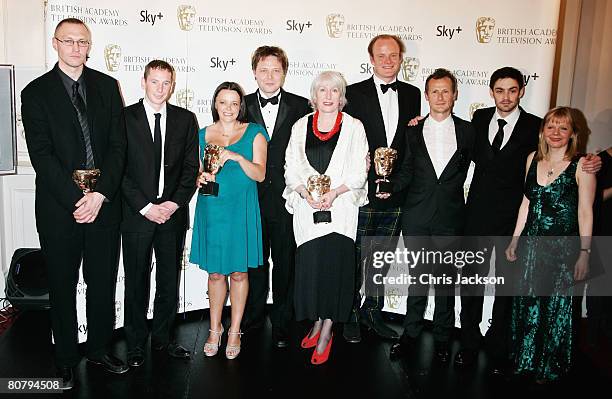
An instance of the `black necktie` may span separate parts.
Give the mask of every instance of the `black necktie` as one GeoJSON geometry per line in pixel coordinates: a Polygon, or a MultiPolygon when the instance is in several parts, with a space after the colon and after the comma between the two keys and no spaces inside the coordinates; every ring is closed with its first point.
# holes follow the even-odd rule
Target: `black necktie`
{"type": "Polygon", "coordinates": [[[87,109],[84,101],[79,92],[79,83],[74,81],[72,88],[72,97],[71,99],[76,110],[79,123],[81,128],[84,143],[85,147],[86,161],[85,169],[94,169],[95,165],[92,147],[91,143],[91,139],[87,116],[87,109]]]}
{"type": "Polygon", "coordinates": [[[160,124],[161,114],[159,113],[154,113],[155,121],[153,142],[154,144],[154,161],[155,175],[156,189],[156,193],[158,192],[159,178],[160,178],[161,162],[162,149],[161,138],[161,128],[160,124]]]}
{"type": "Polygon", "coordinates": [[[278,104],[279,100],[279,96],[277,93],[277,95],[267,99],[260,96],[259,94],[259,100],[262,108],[266,106],[269,102],[270,103],[273,105],[274,105],[278,104]]]}
{"type": "Polygon", "coordinates": [[[497,120],[499,128],[496,134],[492,143],[492,147],[494,151],[495,152],[499,152],[501,148],[504,136],[504,126],[508,123],[503,119],[499,119],[497,120]]]}
{"type": "Polygon", "coordinates": [[[397,81],[394,82],[389,84],[387,84],[381,83],[380,86],[383,94],[384,94],[389,90],[387,89],[392,89],[393,91],[397,91],[397,81]]]}

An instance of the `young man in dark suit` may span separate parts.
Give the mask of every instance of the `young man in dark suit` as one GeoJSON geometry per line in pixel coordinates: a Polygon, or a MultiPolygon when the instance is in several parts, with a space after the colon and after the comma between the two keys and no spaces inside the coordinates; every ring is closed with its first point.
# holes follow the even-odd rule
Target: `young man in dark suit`
{"type": "MultiPolygon", "coordinates": [[[[397,75],[402,64],[405,46],[399,37],[392,35],[378,35],[369,42],[368,51],[373,70],[373,76],[365,80],[348,86],[346,94],[348,101],[345,111],[362,122],[367,135],[372,166],[368,175],[368,205],[360,207],[356,242],[357,254],[355,298],[350,322],[344,325],[344,338],[349,342],[356,343],[361,341],[359,321],[369,329],[373,329],[380,337],[390,339],[397,338],[397,333],[383,322],[381,311],[384,306],[384,292],[368,293],[363,304],[359,293],[362,283],[361,239],[365,236],[398,237],[400,229],[401,206],[405,195],[404,191],[396,193],[389,198],[376,197],[376,181],[381,177],[376,175],[373,160],[375,150],[380,147],[390,147],[399,152],[393,173],[397,173],[401,166],[405,147],[405,129],[408,121],[420,114],[421,95],[419,89],[407,83],[397,80],[397,75]]],[[[388,270],[383,269],[383,275],[388,270]]]]}
{"type": "Polygon", "coordinates": [[[146,65],[141,83],[145,93],[144,99],[124,109],[123,117],[127,141],[126,169],[122,184],[123,205],[122,239],[125,280],[125,332],[128,345],[128,365],[138,368],[144,361],[144,349],[148,334],[147,319],[152,253],[155,249],[155,279],[156,283],[151,338],[152,350],[163,351],[173,358],[189,358],[191,352],[172,341],[171,334],[177,307],[179,273],[186,232],[189,225],[189,202],[194,192],[198,168],[197,122],[193,113],[179,107],[167,103],[175,84],[175,71],[171,65],[161,60],[153,60],[146,65]]]}
{"type": "Polygon", "coordinates": [[[263,125],[270,137],[266,167],[266,179],[258,184],[259,202],[261,212],[264,253],[264,267],[249,269],[249,291],[243,324],[245,330],[251,330],[263,325],[268,294],[269,270],[268,258],[272,255],[272,286],[273,302],[271,312],[272,334],[274,345],[279,348],[288,347],[289,324],[293,317],[293,291],[295,242],[293,240],[292,215],[285,210],[285,201],[282,196],[285,186],[284,172],[285,154],[293,124],[311,110],[306,98],[282,90],[288,67],[288,59],[282,48],[271,46],[262,46],[256,49],[252,57],[252,69],[259,89],[245,97],[248,121],[263,125]]]}
{"type": "MultiPolygon", "coordinates": [[[[490,94],[496,106],[475,110],[472,120],[476,133],[474,155],[475,169],[468,196],[465,235],[471,237],[471,244],[482,250],[486,248],[487,259],[479,268],[474,265],[463,269],[463,275],[488,275],[490,257],[495,247],[495,274],[511,282],[513,266],[508,264],[503,253],[509,238],[513,234],[517,214],[522,200],[525,177],[525,164],[528,154],[537,150],[541,119],[527,112],[519,106],[520,100],[525,94],[524,75],[514,67],[503,67],[492,73],[490,81],[490,94]]],[[[486,335],[486,347],[491,360],[491,373],[502,374],[507,365],[509,352],[512,293],[507,286],[497,286],[491,322],[486,335]]],[[[475,363],[482,338],[479,326],[482,318],[484,286],[463,286],[461,298],[461,334],[462,348],[455,357],[455,365],[460,366],[469,366],[475,363]]],[[[594,173],[599,169],[600,161],[597,157],[585,163],[585,170],[594,173]]]]}
{"type": "Polygon", "coordinates": [[[55,341],[55,354],[62,390],[74,387],[73,368],[80,362],[77,329],[76,294],[80,265],[83,261],[83,274],[87,287],[87,328],[88,334],[86,355],[89,362],[101,365],[109,372],[119,374],[127,372],[127,365],[109,352],[114,324],[114,300],[118,259],[121,206],[119,190],[124,165],[125,141],[120,125],[122,103],[117,80],[85,66],[91,43],[89,28],[79,19],[70,18],[61,21],[56,27],[52,44],[58,55],[58,61],[53,69],[31,82],[21,93],[23,122],[31,162],[36,172],[36,218],[41,247],[48,268],[52,328],[55,341]],[[87,193],[73,181],[73,171],[86,169],[90,175],[99,169],[99,175],[92,191],[87,193]]]}
{"type": "MultiPolygon", "coordinates": [[[[452,249],[457,245],[464,228],[466,213],[463,188],[472,156],[475,137],[475,132],[470,123],[451,114],[457,95],[457,80],[447,69],[437,69],[426,79],[425,96],[430,108],[429,115],[414,126],[408,128],[406,134],[406,152],[403,165],[393,182],[395,191],[407,190],[402,209],[402,233],[405,237],[406,247],[413,250],[421,250],[421,245],[414,246],[421,240],[425,249],[452,249]],[[449,236],[448,241],[439,246],[442,236],[449,236]],[[434,241],[426,237],[436,236],[434,241]]],[[[391,347],[391,357],[397,357],[407,353],[422,330],[424,313],[427,304],[429,283],[420,280],[420,274],[437,276],[445,273],[455,281],[456,271],[454,266],[435,265],[431,269],[426,265],[414,269],[418,283],[410,287],[408,294],[406,316],[404,320],[404,331],[398,343],[391,347]]],[[[448,340],[454,324],[454,283],[446,284],[433,284],[436,289],[433,328],[436,358],[445,363],[449,358],[448,340]]]]}

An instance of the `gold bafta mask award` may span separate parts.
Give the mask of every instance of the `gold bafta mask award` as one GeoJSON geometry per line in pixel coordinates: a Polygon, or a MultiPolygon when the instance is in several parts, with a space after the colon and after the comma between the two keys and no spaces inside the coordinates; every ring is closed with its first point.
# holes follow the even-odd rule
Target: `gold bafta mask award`
{"type": "MultiPolygon", "coordinates": [[[[317,201],[325,194],[330,191],[331,187],[331,178],[326,175],[313,175],[308,178],[306,188],[309,193],[314,200],[317,201]]],[[[313,216],[313,220],[315,224],[322,223],[331,223],[331,210],[323,211],[319,210],[314,212],[313,216]]]]}
{"type": "Polygon", "coordinates": [[[375,150],[374,157],[374,161],[375,171],[378,176],[382,177],[382,180],[377,185],[376,193],[392,193],[392,183],[386,179],[392,174],[392,173],[395,162],[397,159],[397,151],[394,149],[386,147],[380,147],[375,150]]]}
{"type": "MultiPolygon", "coordinates": [[[[207,144],[204,151],[204,156],[202,162],[204,172],[216,175],[219,171],[221,169],[220,156],[223,147],[213,144],[207,144]]],[[[216,182],[210,181],[205,184],[199,189],[199,194],[209,196],[218,196],[219,188],[219,184],[216,182]]]]}
{"type": "Polygon", "coordinates": [[[81,170],[74,170],[72,176],[73,180],[82,191],[84,195],[94,190],[98,179],[101,173],[99,169],[85,169],[81,170]]]}

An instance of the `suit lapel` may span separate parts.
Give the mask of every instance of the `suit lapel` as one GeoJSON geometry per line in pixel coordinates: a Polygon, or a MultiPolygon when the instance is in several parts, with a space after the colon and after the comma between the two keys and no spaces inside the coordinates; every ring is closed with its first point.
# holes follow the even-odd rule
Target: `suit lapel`
{"type": "Polygon", "coordinates": [[[526,121],[525,112],[521,107],[519,117],[516,123],[509,139],[505,146],[500,151],[512,151],[523,139],[524,132],[528,130],[525,125],[526,121]]]}
{"type": "Polygon", "coordinates": [[[147,118],[145,109],[143,103],[144,100],[141,99],[138,107],[136,108],[135,113],[136,130],[139,135],[139,142],[143,145],[143,149],[149,154],[151,159],[153,159],[153,132],[152,132],[147,118]]]}
{"type": "Polygon", "coordinates": [[[166,103],[166,124],[164,146],[164,164],[169,164],[169,158],[171,154],[168,143],[172,141],[171,139],[176,131],[176,130],[171,128],[176,125],[177,121],[176,119],[177,115],[174,109],[170,104],[166,103]]]}
{"type": "Polygon", "coordinates": [[[379,135],[378,139],[382,141],[387,148],[390,143],[387,143],[386,133],[381,109],[375,84],[373,77],[368,80],[368,83],[365,88],[364,96],[366,100],[369,103],[367,109],[368,109],[369,117],[374,129],[375,134],[379,135]]]}
{"type": "Polygon", "coordinates": [[[439,180],[446,174],[448,170],[452,170],[455,166],[459,159],[465,146],[465,135],[461,125],[462,124],[458,123],[456,116],[452,115],[456,140],[456,150],[451,157],[440,175],[439,180]]]}
{"type": "Polygon", "coordinates": [[[265,122],[263,118],[259,104],[258,96],[258,92],[256,91],[253,95],[254,100],[248,103],[247,102],[247,107],[249,115],[251,115],[255,123],[259,124],[265,128],[265,122]]]}
{"type": "Polygon", "coordinates": [[[290,104],[287,103],[290,102],[289,97],[285,91],[281,89],[281,94],[280,98],[279,107],[273,130],[272,139],[276,136],[278,131],[282,125],[285,119],[288,117],[290,109],[290,104]]]}
{"type": "Polygon", "coordinates": [[[429,169],[431,174],[436,178],[436,174],[435,169],[424,138],[424,126],[426,119],[430,116],[426,116],[423,120],[419,122],[418,128],[417,130],[418,134],[418,138],[417,138],[419,146],[422,148],[422,152],[428,161],[429,169]]]}
{"type": "Polygon", "coordinates": [[[78,135],[77,139],[81,142],[82,141],[80,133],[81,129],[78,119],[77,114],[71,99],[57,71],[52,71],[52,78],[50,82],[51,86],[51,90],[53,93],[57,93],[56,99],[58,103],[56,105],[61,108],[64,112],[60,112],[63,115],[66,109],[72,116],[72,123],[78,135]]]}
{"type": "Polygon", "coordinates": [[[96,134],[95,124],[96,118],[96,110],[98,110],[102,104],[102,100],[99,91],[96,80],[92,76],[87,67],[84,67],[83,71],[86,85],[87,109],[88,119],[90,134],[93,140],[95,140],[96,134]]]}

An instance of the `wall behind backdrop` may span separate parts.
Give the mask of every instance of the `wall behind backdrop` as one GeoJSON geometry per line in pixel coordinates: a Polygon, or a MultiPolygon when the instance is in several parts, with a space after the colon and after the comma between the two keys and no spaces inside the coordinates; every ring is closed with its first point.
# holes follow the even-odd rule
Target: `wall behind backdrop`
{"type": "MultiPolygon", "coordinates": [[[[308,98],[310,82],[322,70],[336,70],[342,72],[349,84],[368,78],[372,73],[367,50],[370,39],[380,33],[396,34],[405,42],[407,50],[399,78],[423,89],[425,79],[436,67],[444,67],[454,72],[459,82],[459,96],[454,113],[467,120],[476,108],[494,105],[488,90],[489,75],[500,66],[513,65],[523,72],[527,85],[526,94],[521,103],[529,111],[541,116],[548,110],[550,96],[560,0],[515,0],[510,8],[505,2],[456,0],[452,2],[434,2],[427,0],[387,0],[384,10],[371,1],[353,0],[267,1],[265,10],[250,0],[235,0],[229,5],[214,1],[122,0],[48,0],[45,9],[46,58],[47,70],[58,60],[50,42],[56,24],[64,18],[75,17],[86,21],[92,32],[93,40],[88,66],[106,73],[119,80],[126,105],[143,97],[140,81],[145,66],[151,59],[160,58],[170,62],[177,70],[176,90],[169,101],[195,112],[201,127],[211,123],[211,96],[218,83],[228,80],[238,81],[248,93],[256,89],[249,58],[255,48],[264,44],[281,46],[287,52],[290,63],[284,88],[308,98]]],[[[178,312],[207,308],[206,273],[184,260],[178,312]]],[[[81,279],[78,290],[80,340],[86,339],[85,300],[86,287],[81,279]]],[[[118,279],[116,309],[117,327],[123,326],[123,272],[121,268],[118,279]]],[[[386,301],[386,310],[404,314],[405,300],[389,291],[386,301]]],[[[486,331],[491,308],[491,297],[487,301],[481,329],[486,331]]],[[[184,258],[188,259],[191,235],[189,230],[184,258]]],[[[433,307],[429,306],[425,317],[431,319],[433,307]]],[[[422,114],[427,112],[425,99],[422,114]]],[[[195,197],[191,207],[193,213],[195,197]]]]}

